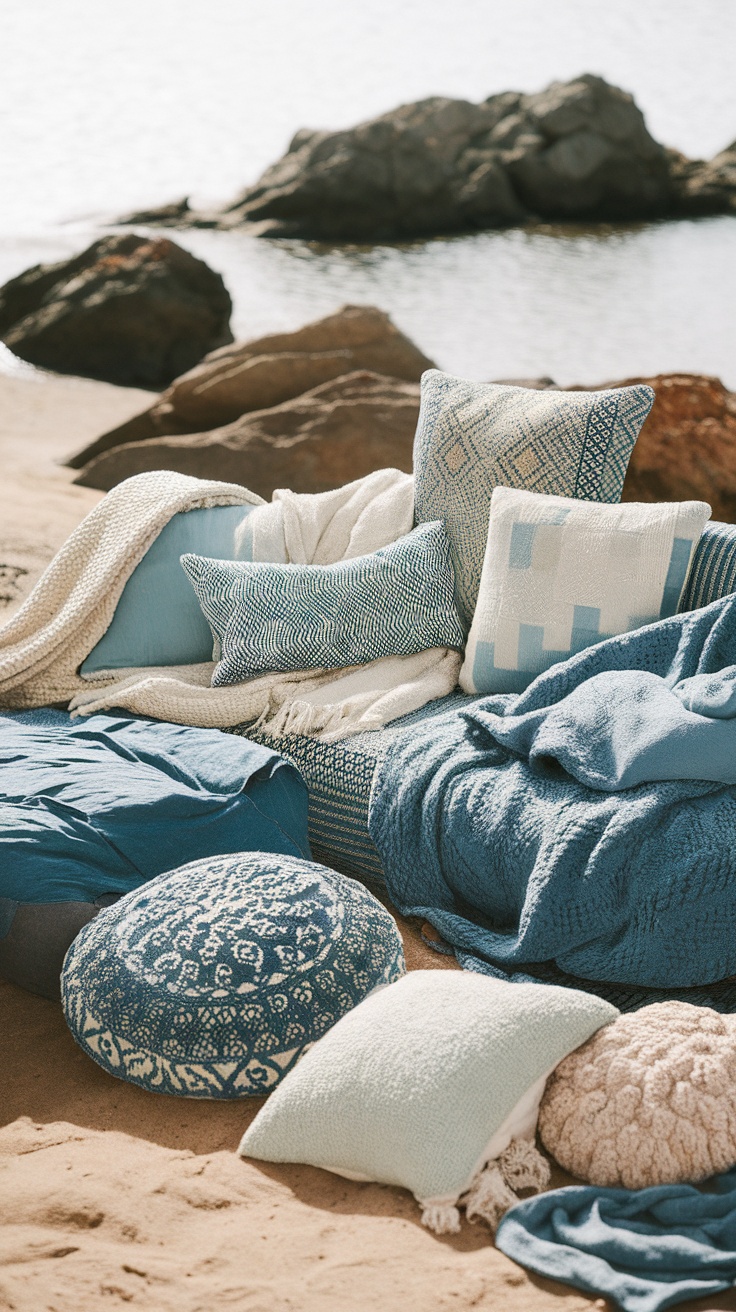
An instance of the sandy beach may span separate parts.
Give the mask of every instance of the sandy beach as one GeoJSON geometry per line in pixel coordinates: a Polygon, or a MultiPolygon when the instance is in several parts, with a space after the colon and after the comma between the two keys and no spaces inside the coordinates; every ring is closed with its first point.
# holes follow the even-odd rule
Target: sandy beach
{"type": "MultiPolygon", "coordinates": [[[[460,1235],[437,1237],[421,1226],[417,1205],[402,1189],[352,1183],[317,1169],[246,1162],[235,1156],[239,1139],[262,1102],[199,1102],[148,1093],[108,1077],[75,1046],[58,1005],[0,983],[0,1222],[0,1307],[19,1312],[75,1312],[79,1309],[143,1307],[160,1312],[207,1312],[215,1306],[254,1312],[350,1312],[487,1309],[496,1312],[576,1312],[608,1304],[528,1275],[494,1248],[486,1228],[464,1222],[460,1235]]],[[[94,435],[144,408],[148,394],[81,380],[30,375],[0,378],[0,558],[7,597],[3,616],[14,610],[71,529],[96,502],[100,494],[71,485],[71,472],[57,463],[94,435]]],[[[451,962],[428,949],[414,927],[403,923],[408,967],[452,968],[451,962]]],[[[688,1304],[694,1309],[736,1309],[735,1294],[688,1304]]],[[[553,1184],[570,1182],[558,1171],[553,1184]]]]}

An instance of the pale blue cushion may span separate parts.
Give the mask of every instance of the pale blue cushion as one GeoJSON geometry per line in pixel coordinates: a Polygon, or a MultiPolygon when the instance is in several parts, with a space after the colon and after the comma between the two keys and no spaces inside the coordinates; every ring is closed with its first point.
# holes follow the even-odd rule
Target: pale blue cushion
{"type": "Polygon", "coordinates": [[[313,1048],[271,1097],[242,1138],[240,1154],[272,1161],[307,1163],[356,1178],[404,1186],[423,1203],[456,1201],[485,1162],[495,1155],[494,1140],[533,1088],[537,1102],[532,1107],[532,1126],[545,1078],[563,1058],[619,1013],[604,1000],[576,990],[531,983],[509,983],[466,972],[415,971],[369,998],[341,1019],[313,1048]]]}
{"type": "Polygon", "coordinates": [[[248,852],[197,861],[158,877],[102,912],[78,934],[67,955],[62,976],[62,998],[66,1019],[77,1042],[105,1071],[149,1090],[192,1097],[231,1098],[263,1094],[276,1085],[318,1038],[372,991],[401,977],[405,969],[402,941],[393,917],[361,884],[315,863],[290,856],[248,852]]]}
{"type": "Polygon", "coordinates": [[[652,389],[643,385],[595,391],[543,391],[460,379],[431,369],[422,376],[420,413],[414,447],[416,522],[443,520],[450,541],[461,616],[468,627],[474,613],[486,543],[490,497],[496,485],[602,502],[618,502],[634,442],[655,398],[652,389]]]}
{"type": "Polygon", "coordinates": [[[202,508],[176,514],[162,530],[127,582],[109,628],[80,667],[82,676],[108,669],[191,664],[209,661],[212,657],[212,635],[179,564],[182,553],[194,551],[208,556],[234,560],[250,560],[252,555],[251,535],[245,522],[254,507],[240,505],[202,508]]]}
{"type": "Polygon", "coordinates": [[[440,523],[427,524],[370,555],[326,566],[231,563],[184,554],[182,561],[221,654],[212,681],[213,687],[236,683],[266,672],[345,667],[392,655],[408,655],[439,646],[462,647],[463,635],[453,600],[454,581],[447,539],[440,523]]]}

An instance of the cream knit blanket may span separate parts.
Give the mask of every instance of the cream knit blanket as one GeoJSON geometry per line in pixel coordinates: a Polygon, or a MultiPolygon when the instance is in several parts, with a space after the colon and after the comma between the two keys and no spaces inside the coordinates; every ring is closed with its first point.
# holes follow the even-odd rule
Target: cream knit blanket
{"type": "Polygon", "coordinates": [[[212,664],[116,671],[82,680],[78,668],[108,628],[128,578],[169,519],[178,512],[214,505],[250,504],[260,507],[250,515],[255,559],[327,564],[375,550],[410,530],[413,519],[413,485],[409,476],[387,469],[330,493],[311,496],[277,491],[270,506],[248,490],[232,484],[201,480],[166,471],[141,474],[118,485],[98,504],[67,540],[19,611],[0,632],[0,706],[26,708],[68,702],[76,715],[117,707],[140,715],[201,727],[231,728],[243,724],[257,725],[266,734],[309,733],[328,741],[380,726],[454,689],[461,656],[443,647],[408,657],[391,657],[349,670],[311,670],[296,674],[271,674],[224,688],[211,688],[212,664]]]}

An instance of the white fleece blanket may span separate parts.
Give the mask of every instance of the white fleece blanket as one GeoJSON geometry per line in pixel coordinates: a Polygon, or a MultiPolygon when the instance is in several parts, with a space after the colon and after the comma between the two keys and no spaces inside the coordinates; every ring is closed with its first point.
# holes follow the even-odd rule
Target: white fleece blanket
{"type": "Polygon", "coordinates": [[[78,668],[106,631],[128,578],[171,516],[181,511],[219,504],[257,505],[246,521],[253,540],[253,559],[306,564],[326,564],[371,552],[410,531],[413,521],[413,479],[395,470],[381,470],[333,492],[315,495],[277,491],[269,505],[243,487],[161,471],[138,475],[117,486],[92,511],[63,546],[19,612],[0,631],[0,705],[19,709],[67,701],[76,716],[116,707],[147,716],[200,727],[228,728],[249,724],[274,737],[299,731],[330,741],[382,725],[452,691],[457,681],[461,655],[446,648],[436,648],[415,656],[386,658],[346,670],[310,670],[295,674],[271,674],[224,688],[210,687],[213,664],[107,672],[92,679],[81,679],[78,668]]]}

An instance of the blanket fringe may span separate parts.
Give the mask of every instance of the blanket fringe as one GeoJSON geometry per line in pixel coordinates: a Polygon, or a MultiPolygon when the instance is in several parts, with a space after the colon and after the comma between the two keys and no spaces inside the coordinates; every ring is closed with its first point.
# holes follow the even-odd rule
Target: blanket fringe
{"type": "Polygon", "coordinates": [[[437,1234],[456,1233],[460,1231],[460,1215],[457,1207],[451,1204],[428,1203],[424,1207],[421,1218],[422,1224],[437,1234]]]}
{"type": "MultiPolygon", "coordinates": [[[[518,1190],[541,1192],[550,1182],[550,1170],[548,1162],[538,1151],[531,1140],[513,1139],[499,1158],[488,1162],[476,1175],[469,1188],[458,1200],[459,1206],[464,1208],[469,1222],[479,1218],[485,1221],[494,1235],[502,1216],[519,1202],[518,1190]]],[[[456,1233],[460,1228],[460,1216],[458,1208],[454,1203],[429,1201],[423,1202],[422,1223],[437,1234],[456,1233]]]]}

